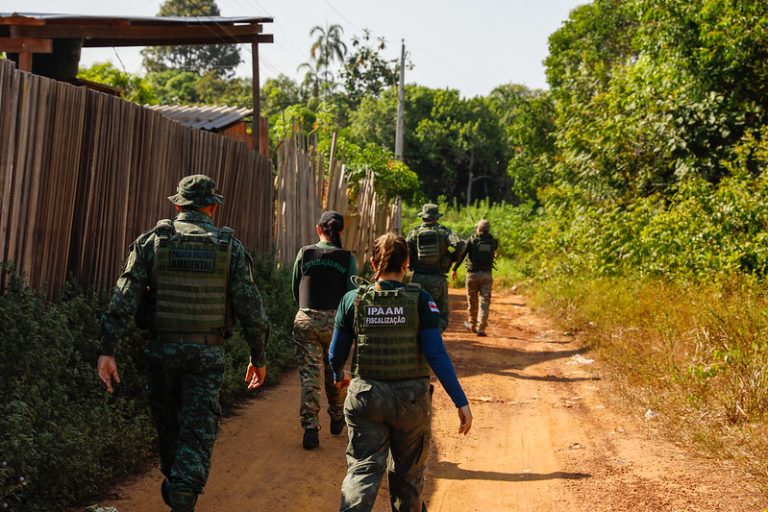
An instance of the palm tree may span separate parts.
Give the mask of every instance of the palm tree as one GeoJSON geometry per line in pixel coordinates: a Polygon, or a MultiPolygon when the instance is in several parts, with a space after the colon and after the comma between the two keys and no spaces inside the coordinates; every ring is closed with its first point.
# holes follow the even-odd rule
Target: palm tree
{"type": "Polygon", "coordinates": [[[312,92],[312,97],[317,98],[320,92],[320,80],[323,73],[318,70],[318,67],[311,62],[304,62],[298,66],[297,71],[306,70],[302,83],[302,87],[304,91],[311,90],[312,92]]]}
{"type": "MultiPolygon", "coordinates": [[[[319,71],[321,67],[325,68],[323,75],[324,81],[333,80],[333,76],[328,69],[332,61],[343,62],[347,52],[347,46],[342,40],[343,30],[342,26],[338,24],[334,24],[323,27],[318,25],[312,28],[309,35],[316,38],[310,49],[310,53],[312,60],[316,63],[315,70],[319,71]]],[[[326,91],[331,88],[325,87],[326,91]]]]}

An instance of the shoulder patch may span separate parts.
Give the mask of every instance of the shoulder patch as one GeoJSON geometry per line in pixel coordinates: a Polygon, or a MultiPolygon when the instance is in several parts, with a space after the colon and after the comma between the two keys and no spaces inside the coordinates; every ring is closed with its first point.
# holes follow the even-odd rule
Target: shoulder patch
{"type": "Polygon", "coordinates": [[[428,303],[429,308],[431,312],[438,313],[439,315],[440,312],[438,307],[434,301],[432,300],[431,299],[428,303]]]}

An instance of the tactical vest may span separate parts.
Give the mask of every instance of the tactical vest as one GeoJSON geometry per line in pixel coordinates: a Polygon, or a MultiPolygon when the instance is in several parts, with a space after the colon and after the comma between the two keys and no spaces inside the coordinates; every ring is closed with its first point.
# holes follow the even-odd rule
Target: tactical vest
{"type": "Polygon", "coordinates": [[[155,310],[150,320],[150,327],[154,333],[202,333],[225,334],[228,320],[228,296],[227,291],[232,248],[233,230],[225,227],[213,232],[197,234],[178,233],[170,220],[161,220],[155,229],[154,262],[151,279],[155,310]]]}
{"type": "Polygon", "coordinates": [[[495,251],[494,237],[487,235],[485,236],[475,236],[470,242],[468,250],[468,254],[467,271],[492,271],[493,267],[495,251]]]}
{"type": "Polygon", "coordinates": [[[446,272],[450,262],[450,254],[448,253],[447,238],[445,232],[435,225],[422,225],[417,228],[415,236],[416,256],[412,266],[415,271],[438,272],[446,272]]]}
{"type": "Polygon", "coordinates": [[[401,380],[428,377],[430,373],[429,365],[422,351],[418,336],[419,323],[418,316],[418,308],[420,288],[417,284],[410,284],[404,287],[390,290],[376,289],[375,285],[362,286],[358,290],[355,302],[355,318],[356,346],[352,364],[352,373],[363,378],[378,380],[401,380]]]}
{"type": "Polygon", "coordinates": [[[350,262],[350,251],[334,248],[322,248],[315,245],[302,248],[301,275],[299,286],[299,307],[323,310],[335,310],[338,306],[347,289],[347,278],[350,262]]]}

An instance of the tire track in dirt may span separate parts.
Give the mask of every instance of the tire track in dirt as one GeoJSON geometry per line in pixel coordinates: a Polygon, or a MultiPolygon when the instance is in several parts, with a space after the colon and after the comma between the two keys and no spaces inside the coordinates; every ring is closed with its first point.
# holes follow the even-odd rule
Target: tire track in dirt
{"type": "MultiPolygon", "coordinates": [[[[457,435],[458,417],[449,399],[438,383],[433,400],[433,438],[425,495],[430,512],[471,511],[687,511],[757,511],[767,507],[765,499],[749,491],[747,475],[692,456],[660,437],[642,415],[616,410],[608,398],[613,391],[610,379],[579,345],[528,308],[522,295],[496,294],[487,338],[479,338],[463,329],[465,301],[462,290],[451,290],[452,321],[445,340],[475,415],[472,433],[466,437],[457,435]]],[[[265,390],[223,423],[214,454],[212,475],[197,508],[200,512],[253,510],[288,511],[338,511],[340,484],[344,476],[346,436],[330,436],[325,416],[320,450],[303,451],[298,416],[299,385],[296,373],[288,373],[278,386],[265,390]]],[[[117,487],[105,504],[117,507],[120,512],[166,512],[159,495],[160,471],[155,468],[117,487]]],[[[389,511],[385,481],[374,511],[389,511]]]]}

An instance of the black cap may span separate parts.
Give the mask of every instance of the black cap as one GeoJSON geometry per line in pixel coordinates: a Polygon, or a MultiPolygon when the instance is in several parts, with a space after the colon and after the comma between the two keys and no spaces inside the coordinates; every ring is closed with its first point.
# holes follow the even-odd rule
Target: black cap
{"type": "Polygon", "coordinates": [[[338,212],[333,210],[329,210],[322,213],[318,222],[318,225],[323,226],[327,226],[331,221],[335,221],[340,231],[344,228],[344,217],[338,212]]]}

